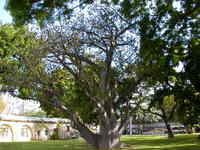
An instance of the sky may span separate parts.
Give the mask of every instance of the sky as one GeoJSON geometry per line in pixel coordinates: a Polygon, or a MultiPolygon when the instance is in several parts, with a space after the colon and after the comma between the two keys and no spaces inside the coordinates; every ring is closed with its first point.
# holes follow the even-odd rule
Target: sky
{"type": "Polygon", "coordinates": [[[4,8],[6,1],[7,0],[0,0],[0,22],[4,24],[7,23],[11,23],[12,22],[12,18],[9,14],[4,8]]]}

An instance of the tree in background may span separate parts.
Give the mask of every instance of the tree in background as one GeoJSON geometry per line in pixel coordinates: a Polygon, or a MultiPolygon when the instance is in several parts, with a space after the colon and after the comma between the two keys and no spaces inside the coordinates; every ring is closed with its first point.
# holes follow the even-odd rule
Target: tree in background
{"type": "Polygon", "coordinates": [[[171,119],[173,119],[177,106],[177,104],[173,95],[168,95],[169,93],[166,94],[166,92],[162,90],[158,90],[154,96],[153,95],[153,99],[150,103],[147,110],[148,112],[158,116],[162,119],[165,124],[167,130],[168,138],[173,138],[174,136],[173,132],[169,123],[174,120],[171,119]]]}
{"type": "Polygon", "coordinates": [[[166,85],[159,84],[158,80],[157,82],[156,80],[156,84],[150,80],[146,80],[149,81],[148,85],[146,81],[145,85],[143,82],[143,86],[141,90],[143,91],[141,95],[140,96],[141,99],[143,99],[140,105],[140,108],[143,112],[148,114],[149,113],[156,116],[157,118],[157,120],[162,120],[164,123],[167,130],[168,138],[173,138],[174,136],[170,124],[170,122],[174,121],[174,117],[177,110],[177,99],[175,95],[172,95],[173,92],[171,91],[172,89],[166,87],[166,85]]]}
{"type": "Polygon", "coordinates": [[[200,113],[199,104],[200,106],[199,94],[195,89],[194,87],[190,86],[185,86],[185,88],[179,88],[177,92],[175,93],[179,93],[177,95],[178,103],[176,112],[174,117],[176,121],[177,121],[184,125],[185,126],[188,133],[192,133],[192,127],[193,127],[198,124],[199,124],[200,118],[200,113]]]}
{"type": "MultiPolygon", "coordinates": [[[[198,108],[199,108],[199,81],[199,69],[195,68],[199,66],[199,59],[196,58],[199,56],[199,51],[197,50],[199,46],[199,29],[198,16],[200,9],[199,2],[195,1],[164,1],[160,0],[153,3],[149,1],[151,12],[146,12],[140,23],[140,31],[141,35],[140,46],[141,44],[140,53],[141,58],[140,61],[140,71],[145,77],[146,83],[150,88],[158,87],[157,89],[153,90],[156,97],[161,97],[161,100],[163,100],[162,93],[167,93],[167,95],[164,94],[163,96],[167,96],[174,95],[174,100],[177,106],[177,108],[174,114],[176,114],[176,111],[182,112],[183,109],[186,116],[194,121],[194,117],[191,116],[190,113],[196,115],[196,122],[200,121],[199,120],[198,108]]],[[[180,113],[179,112],[179,122],[184,118],[181,119],[180,113]]]]}

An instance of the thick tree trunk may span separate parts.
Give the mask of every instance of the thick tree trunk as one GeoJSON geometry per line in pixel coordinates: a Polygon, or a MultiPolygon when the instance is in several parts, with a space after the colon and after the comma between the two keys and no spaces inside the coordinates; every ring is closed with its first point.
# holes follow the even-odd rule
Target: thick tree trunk
{"type": "Polygon", "coordinates": [[[118,132],[114,132],[111,130],[107,130],[107,132],[104,132],[100,134],[90,134],[87,132],[83,132],[83,130],[80,130],[80,132],[81,136],[85,139],[88,144],[89,144],[93,147],[99,150],[107,150],[115,148],[119,148],[120,146],[120,134],[118,132]]]}
{"type": "Polygon", "coordinates": [[[168,138],[174,138],[174,135],[170,125],[165,119],[164,121],[165,125],[167,130],[168,138]]]}
{"type": "Polygon", "coordinates": [[[167,126],[168,134],[168,138],[174,138],[174,135],[172,130],[169,124],[167,126]]]}
{"type": "Polygon", "coordinates": [[[119,148],[120,146],[120,137],[118,133],[112,133],[112,130],[110,135],[108,132],[108,134],[100,135],[98,137],[96,145],[97,144],[95,147],[96,148],[100,150],[107,150],[115,148],[119,148]]]}
{"type": "Polygon", "coordinates": [[[111,119],[110,117],[109,119],[107,118],[106,122],[101,123],[100,125],[100,129],[96,143],[95,149],[96,148],[102,150],[107,150],[115,148],[119,148],[120,146],[120,135],[119,133],[117,121],[113,118],[111,119]]]}
{"type": "Polygon", "coordinates": [[[190,125],[185,125],[186,131],[188,134],[192,134],[193,133],[192,129],[190,125]]]}
{"type": "Polygon", "coordinates": [[[79,122],[77,122],[75,123],[75,127],[80,133],[81,137],[85,139],[87,143],[91,145],[93,147],[99,150],[109,150],[115,148],[120,148],[121,145],[120,140],[120,136],[118,128],[119,127],[116,121],[112,122],[113,121],[108,120],[108,122],[100,125],[100,129],[99,133],[94,133],[84,125],[79,122]]]}

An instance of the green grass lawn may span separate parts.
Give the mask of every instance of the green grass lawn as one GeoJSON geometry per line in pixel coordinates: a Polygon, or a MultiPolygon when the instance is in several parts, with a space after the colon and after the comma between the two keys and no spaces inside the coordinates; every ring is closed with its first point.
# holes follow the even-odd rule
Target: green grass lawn
{"type": "Polygon", "coordinates": [[[197,138],[197,135],[176,135],[174,139],[167,139],[167,137],[163,136],[148,136],[128,137],[123,137],[122,140],[123,142],[128,144],[130,146],[127,150],[131,149],[136,150],[200,150],[200,139],[197,138]]]}
{"type": "MultiPolygon", "coordinates": [[[[177,135],[174,139],[169,140],[165,137],[163,136],[126,136],[121,139],[124,143],[128,144],[128,148],[124,148],[121,150],[200,150],[200,139],[197,139],[197,135],[177,135]]],[[[0,150],[93,150],[90,146],[85,143],[84,140],[80,139],[74,139],[72,140],[62,140],[56,141],[36,142],[22,142],[4,143],[0,143],[0,150]]]]}

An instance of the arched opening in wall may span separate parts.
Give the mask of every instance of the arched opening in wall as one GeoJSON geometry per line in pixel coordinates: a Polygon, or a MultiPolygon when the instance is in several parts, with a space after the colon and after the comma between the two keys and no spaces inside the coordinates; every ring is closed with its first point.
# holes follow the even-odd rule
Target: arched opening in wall
{"type": "Polygon", "coordinates": [[[5,124],[1,125],[0,126],[0,142],[12,142],[14,139],[14,133],[11,125],[5,124]]]}
{"type": "Polygon", "coordinates": [[[40,140],[48,140],[50,137],[50,131],[48,127],[47,126],[41,130],[40,135],[40,140]]]}
{"type": "Polygon", "coordinates": [[[60,123],[58,127],[58,137],[62,139],[66,139],[72,137],[73,136],[73,132],[71,127],[70,124],[66,123],[60,123]]]}
{"type": "Polygon", "coordinates": [[[33,138],[33,132],[31,127],[27,125],[23,125],[25,126],[22,126],[21,131],[21,140],[24,141],[31,141],[33,138]]]}
{"type": "Polygon", "coordinates": [[[47,125],[43,122],[39,123],[36,123],[34,126],[35,136],[35,140],[43,140],[44,141],[49,139],[50,137],[50,131],[47,125]]]}

